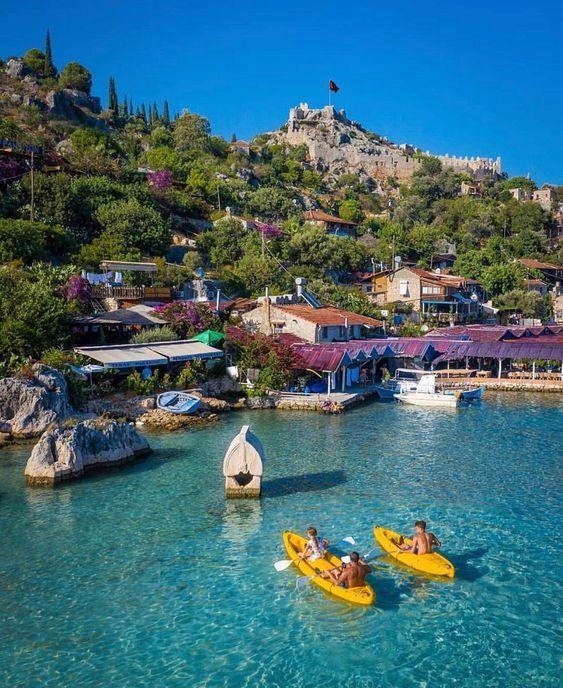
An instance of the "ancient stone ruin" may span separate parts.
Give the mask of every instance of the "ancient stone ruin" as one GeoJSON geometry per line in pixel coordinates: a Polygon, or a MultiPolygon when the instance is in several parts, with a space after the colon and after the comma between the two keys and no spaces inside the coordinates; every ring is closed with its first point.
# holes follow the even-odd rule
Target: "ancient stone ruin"
{"type": "Polygon", "coordinates": [[[249,425],[244,425],[232,441],[225,455],[223,465],[223,473],[225,477],[226,498],[251,498],[260,497],[263,469],[264,451],[260,439],[250,432],[249,425]]]}

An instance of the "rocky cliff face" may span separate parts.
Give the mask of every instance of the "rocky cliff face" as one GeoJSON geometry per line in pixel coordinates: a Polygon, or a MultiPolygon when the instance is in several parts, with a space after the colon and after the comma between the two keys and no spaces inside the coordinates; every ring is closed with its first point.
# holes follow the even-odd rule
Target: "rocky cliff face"
{"type": "Polygon", "coordinates": [[[100,98],[76,90],[66,89],[46,89],[38,81],[36,76],[24,64],[22,60],[11,58],[7,63],[5,71],[0,77],[0,109],[9,113],[10,109],[17,108],[21,106],[36,108],[54,120],[62,120],[77,125],[107,129],[107,124],[100,116],[102,111],[100,98]]]}
{"type": "Polygon", "coordinates": [[[64,376],[58,371],[41,364],[36,364],[33,369],[34,375],[33,379],[5,378],[0,380],[0,433],[8,433],[17,438],[32,438],[40,435],[50,426],[55,423],[60,423],[75,413],[69,401],[67,386],[64,376]]]}
{"type": "Polygon", "coordinates": [[[79,423],[72,427],[51,429],[44,433],[34,448],[25,468],[26,481],[30,485],[52,485],[60,481],[79,477],[87,470],[96,467],[114,465],[127,462],[151,450],[147,441],[131,424],[110,420],[88,420],[79,423]]]}

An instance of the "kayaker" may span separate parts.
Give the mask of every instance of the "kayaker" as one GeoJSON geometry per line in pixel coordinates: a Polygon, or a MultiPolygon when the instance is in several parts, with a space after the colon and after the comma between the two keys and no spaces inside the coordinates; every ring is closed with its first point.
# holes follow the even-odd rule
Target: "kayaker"
{"type": "Polygon", "coordinates": [[[422,520],[415,521],[415,533],[412,539],[412,545],[406,545],[404,542],[404,537],[401,535],[397,544],[400,549],[406,551],[411,551],[415,554],[421,555],[433,552],[433,547],[440,547],[441,543],[433,533],[426,531],[426,522],[422,520]]]}
{"type": "Polygon", "coordinates": [[[326,579],[330,579],[336,584],[346,588],[353,588],[365,586],[365,579],[366,575],[372,572],[371,568],[360,556],[357,552],[351,552],[350,557],[350,564],[344,565],[342,569],[335,568],[325,572],[322,577],[326,579]]]}
{"type": "Polygon", "coordinates": [[[324,557],[325,551],[330,544],[328,540],[324,538],[319,538],[318,533],[316,528],[311,526],[307,530],[308,540],[303,551],[298,554],[302,559],[306,558],[311,562],[324,557]]]}

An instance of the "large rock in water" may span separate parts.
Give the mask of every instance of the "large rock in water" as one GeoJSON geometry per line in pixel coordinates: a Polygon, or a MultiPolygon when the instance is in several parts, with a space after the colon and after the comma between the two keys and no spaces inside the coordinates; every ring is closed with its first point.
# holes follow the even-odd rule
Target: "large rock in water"
{"type": "Polygon", "coordinates": [[[30,379],[6,378],[0,380],[0,432],[8,433],[18,438],[31,438],[41,435],[51,424],[63,422],[75,412],[69,401],[66,381],[62,373],[56,370],[41,364],[37,364],[33,367],[34,377],[30,379]]]}
{"type": "Polygon", "coordinates": [[[25,468],[25,474],[28,485],[52,485],[63,480],[80,477],[86,470],[96,467],[114,465],[127,462],[151,450],[147,441],[130,423],[108,420],[88,420],[79,423],[72,427],[51,429],[44,433],[34,448],[25,468]]]}

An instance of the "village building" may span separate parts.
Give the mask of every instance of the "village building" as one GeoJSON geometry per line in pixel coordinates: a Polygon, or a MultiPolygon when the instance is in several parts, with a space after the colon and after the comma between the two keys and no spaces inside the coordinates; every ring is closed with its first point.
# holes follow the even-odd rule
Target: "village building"
{"type": "Polygon", "coordinates": [[[246,156],[250,156],[250,145],[247,141],[241,140],[237,140],[230,143],[230,147],[233,152],[239,153],[246,156]]]}
{"type": "Polygon", "coordinates": [[[480,189],[478,185],[469,183],[462,180],[460,190],[460,194],[463,196],[480,197],[481,195],[480,189]]]}
{"type": "Polygon", "coordinates": [[[305,221],[314,224],[324,227],[329,234],[336,236],[355,238],[357,223],[345,220],[339,217],[331,215],[321,210],[311,210],[305,212],[303,216],[305,221]]]}
{"type": "Polygon", "coordinates": [[[563,266],[545,262],[534,259],[522,258],[518,262],[525,268],[530,271],[532,270],[542,273],[544,280],[552,285],[556,285],[557,282],[563,282],[563,266]]]}
{"type": "Polygon", "coordinates": [[[524,286],[527,291],[534,291],[538,293],[543,297],[547,295],[549,288],[548,284],[542,280],[533,278],[524,280],[524,286]]]}
{"type": "Polygon", "coordinates": [[[280,297],[267,295],[259,300],[260,306],[241,315],[246,329],[252,332],[261,332],[265,334],[285,335],[289,334],[297,337],[303,341],[315,344],[319,343],[342,342],[359,339],[365,339],[368,335],[377,336],[383,332],[383,325],[382,321],[333,306],[320,304],[314,296],[304,291],[298,286],[298,294],[280,297]]]}
{"type": "Polygon", "coordinates": [[[530,201],[532,197],[531,192],[527,189],[518,187],[514,188],[511,188],[509,191],[515,200],[519,202],[523,202],[530,201]]]}
{"type": "Polygon", "coordinates": [[[545,186],[540,189],[535,190],[532,195],[532,201],[538,203],[545,211],[549,212],[552,210],[553,204],[556,199],[556,195],[554,190],[551,187],[545,186]]]}
{"type": "Polygon", "coordinates": [[[436,271],[432,272],[415,267],[405,266],[385,274],[381,273],[373,277],[374,283],[373,299],[380,304],[401,302],[412,305],[413,309],[418,312],[423,319],[435,318],[443,322],[466,322],[478,320],[482,314],[483,306],[486,297],[483,287],[478,281],[436,271]]]}

